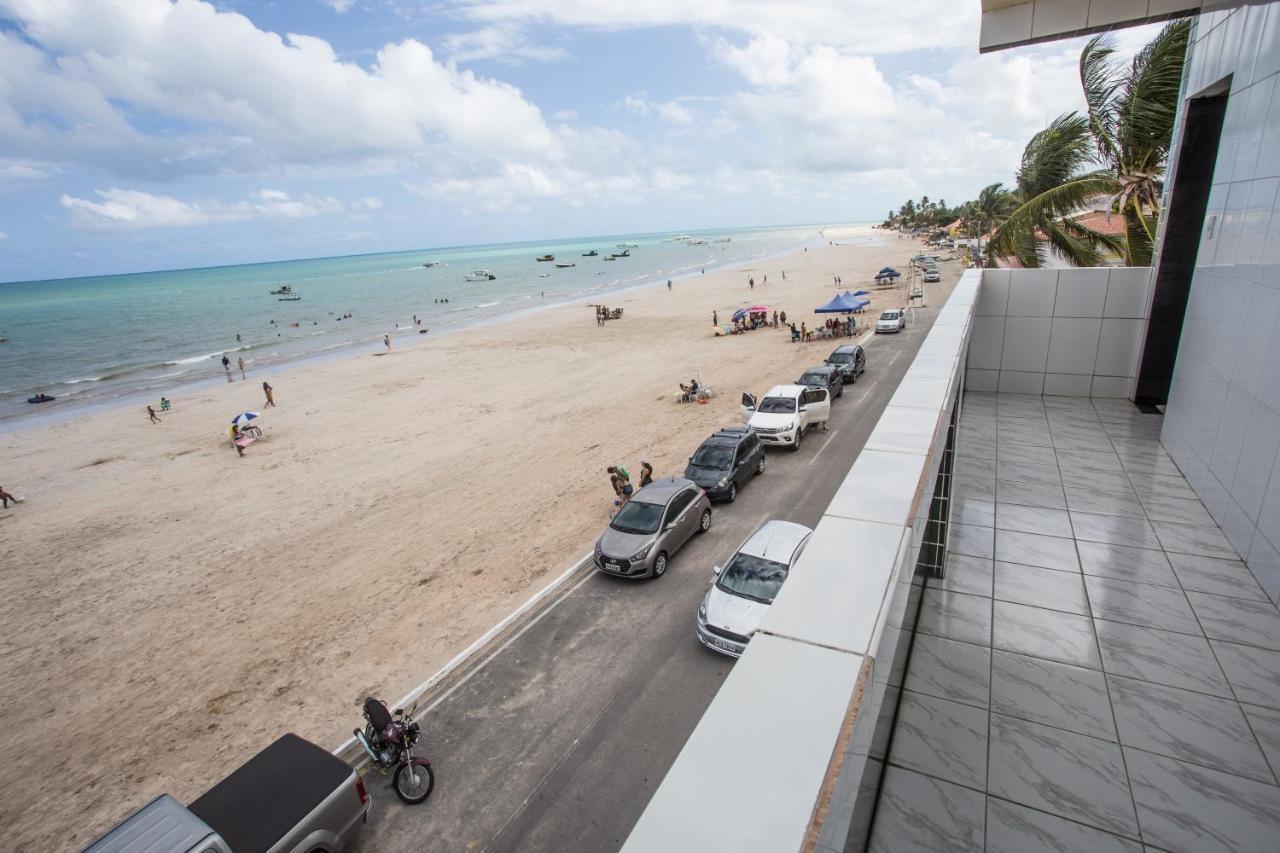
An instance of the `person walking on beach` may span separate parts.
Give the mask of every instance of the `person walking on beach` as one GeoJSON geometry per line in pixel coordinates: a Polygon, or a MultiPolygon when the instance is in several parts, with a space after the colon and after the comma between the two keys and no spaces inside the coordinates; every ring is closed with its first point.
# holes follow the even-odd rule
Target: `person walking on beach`
{"type": "Polygon", "coordinates": [[[246,369],[246,365],[243,356],[239,356],[237,361],[239,370],[242,376],[242,380],[247,380],[246,369]]]}
{"type": "Polygon", "coordinates": [[[767,283],[767,274],[764,274],[762,278],[762,285],[767,283]]]}
{"type": "Polygon", "coordinates": [[[640,487],[643,488],[653,482],[653,470],[651,465],[646,461],[642,461],[641,470],[640,487]]]}
{"type": "Polygon", "coordinates": [[[784,309],[780,314],[780,321],[784,326],[787,325],[787,316],[784,309]]]}
{"type": "Polygon", "coordinates": [[[786,278],[786,273],[784,269],[781,273],[782,278],[785,282],[786,278]]]}
{"type": "Polygon", "coordinates": [[[713,326],[718,326],[718,312],[713,309],[713,326]]]}
{"type": "Polygon", "coordinates": [[[779,312],[775,309],[772,314],[772,326],[777,329],[779,322],[779,312]]]}
{"type": "Polygon", "coordinates": [[[672,290],[672,280],[668,279],[667,282],[667,288],[669,292],[672,290]]]}
{"type": "Polygon", "coordinates": [[[227,379],[229,383],[233,381],[230,369],[230,358],[224,353],[221,360],[222,365],[226,374],[227,379]]]}
{"type": "Polygon", "coordinates": [[[390,352],[392,347],[389,335],[384,334],[384,345],[387,351],[390,352]]]}
{"type": "Polygon", "coordinates": [[[20,499],[9,493],[0,485],[0,502],[3,502],[3,508],[8,508],[10,502],[13,502],[15,505],[21,502],[20,499]]]}
{"type": "Polygon", "coordinates": [[[151,424],[158,424],[162,422],[158,417],[156,412],[152,406],[148,405],[146,408],[151,424]]]}
{"type": "Polygon", "coordinates": [[[273,388],[268,382],[264,381],[262,385],[266,401],[266,405],[272,407],[276,407],[273,395],[273,388]]]}
{"type": "Polygon", "coordinates": [[[749,287],[750,289],[754,289],[754,277],[749,277],[749,287]]]}

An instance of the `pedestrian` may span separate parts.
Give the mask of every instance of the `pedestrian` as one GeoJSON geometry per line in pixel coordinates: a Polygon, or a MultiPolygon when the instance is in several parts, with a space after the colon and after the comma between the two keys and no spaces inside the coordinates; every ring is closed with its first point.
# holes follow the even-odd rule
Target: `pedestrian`
{"type": "Polygon", "coordinates": [[[158,417],[156,412],[152,406],[148,405],[146,408],[149,416],[150,422],[154,424],[158,424],[162,422],[158,417]]]}
{"type": "Polygon", "coordinates": [[[390,352],[392,347],[391,346],[391,341],[388,334],[384,334],[384,345],[387,351],[390,352]]]}
{"type": "Polygon", "coordinates": [[[754,288],[754,277],[749,277],[749,288],[752,289],[754,288]]]}
{"type": "Polygon", "coordinates": [[[802,341],[808,341],[809,337],[809,333],[807,329],[806,323],[802,321],[800,329],[800,333],[802,341]]]}
{"type": "Polygon", "coordinates": [[[628,471],[620,465],[615,465],[607,467],[607,470],[611,475],[618,498],[615,502],[616,505],[620,506],[626,503],[630,498],[633,492],[633,488],[630,481],[630,476],[628,471]]]}
{"type": "Polygon", "coordinates": [[[762,284],[767,284],[767,274],[764,274],[762,278],[762,284]]]}
{"type": "Polygon", "coordinates": [[[0,499],[3,503],[3,508],[8,508],[10,502],[13,502],[15,505],[22,502],[20,499],[9,493],[0,485],[0,499]]]}
{"type": "Polygon", "coordinates": [[[241,335],[238,332],[236,335],[236,340],[238,343],[242,341],[241,335]]]}
{"type": "Polygon", "coordinates": [[[777,310],[775,309],[772,314],[772,326],[777,329],[779,322],[779,315],[777,310]]]}
{"type": "Polygon", "coordinates": [[[782,278],[785,282],[786,278],[786,273],[784,269],[781,273],[782,278]]]}
{"type": "Polygon", "coordinates": [[[240,437],[237,427],[233,425],[231,428],[231,441],[232,445],[236,450],[239,457],[244,457],[244,450],[243,445],[239,442],[240,437]]]}
{"type": "Polygon", "coordinates": [[[230,358],[224,353],[221,360],[228,382],[232,382],[233,380],[230,369],[230,358]]]}
{"type": "Polygon", "coordinates": [[[642,461],[641,470],[640,487],[643,488],[653,482],[653,470],[651,465],[646,461],[642,461]]]}
{"type": "Polygon", "coordinates": [[[780,320],[783,325],[787,325],[787,316],[784,309],[780,314],[780,320]]]}
{"type": "Polygon", "coordinates": [[[268,384],[265,380],[262,385],[262,386],[266,400],[266,405],[272,407],[276,407],[273,395],[273,387],[268,384]]]}
{"type": "Polygon", "coordinates": [[[243,356],[239,356],[237,362],[238,360],[238,368],[242,375],[242,380],[247,380],[246,369],[246,365],[243,356]]]}
{"type": "Polygon", "coordinates": [[[705,268],[701,268],[701,274],[704,275],[705,275],[705,268]]]}
{"type": "Polygon", "coordinates": [[[667,282],[667,288],[669,292],[672,290],[672,280],[668,279],[667,282]]]}
{"type": "Polygon", "coordinates": [[[713,326],[718,326],[718,312],[715,310],[713,310],[713,326]]]}

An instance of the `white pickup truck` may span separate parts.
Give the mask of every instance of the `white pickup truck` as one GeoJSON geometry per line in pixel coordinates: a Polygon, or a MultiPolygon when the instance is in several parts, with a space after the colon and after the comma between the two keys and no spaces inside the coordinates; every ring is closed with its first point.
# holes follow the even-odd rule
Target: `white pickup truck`
{"type": "Polygon", "coordinates": [[[746,393],[742,394],[741,415],[763,444],[786,447],[794,451],[799,450],[803,435],[809,428],[820,424],[825,430],[830,416],[829,392],[825,389],[797,385],[780,385],[772,387],[758,403],[756,398],[746,393]]]}
{"type": "Polygon", "coordinates": [[[350,766],[322,748],[293,734],[285,734],[186,807],[167,794],[154,799],[88,847],[83,853],[318,853],[344,853],[366,821],[370,800],[360,777],[350,766]]]}

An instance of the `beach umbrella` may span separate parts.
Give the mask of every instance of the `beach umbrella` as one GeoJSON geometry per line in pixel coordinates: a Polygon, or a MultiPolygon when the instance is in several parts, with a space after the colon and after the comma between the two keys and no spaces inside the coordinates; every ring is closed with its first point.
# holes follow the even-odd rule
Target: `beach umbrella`
{"type": "Polygon", "coordinates": [[[231,419],[231,426],[238,428],[259,417],[259,413],[250,411],[246,411],[239,414],[231,419]]]}

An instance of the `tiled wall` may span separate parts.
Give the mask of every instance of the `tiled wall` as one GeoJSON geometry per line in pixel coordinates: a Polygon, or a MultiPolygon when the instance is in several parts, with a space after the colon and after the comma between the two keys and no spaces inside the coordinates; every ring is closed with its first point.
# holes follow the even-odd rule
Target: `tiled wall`
{"type": "Polygon", "coordinates": [[[1280,478],[1274,478],[1280,435],[1280,198],[1280,1],[1208,13],[1197,18],[1183,92],[1191,97],[1230,79],[1228,108],[1161,439],[1194,489],[1272,597],[1280,602],[1280,478]]]}
{"type": "Polygon", "coordinates": [[[966,387],[971,390],[1069,396],[1128,397],[1136,374],[1148,308],[1151,268],[1090,268],[1084,269],[990,270],[984,272],[968,356],[966,387]]]}
{"type": "Polygon", "coordinates": [[[1162,19],[1172,15],[1185,14],[1213,4],[1204,0],[1026,0],[1022,2],[985,3],[981,22],[980,49],[986,51],[1053,38],[1099,31],[1130,23],[1162,19]]]}

